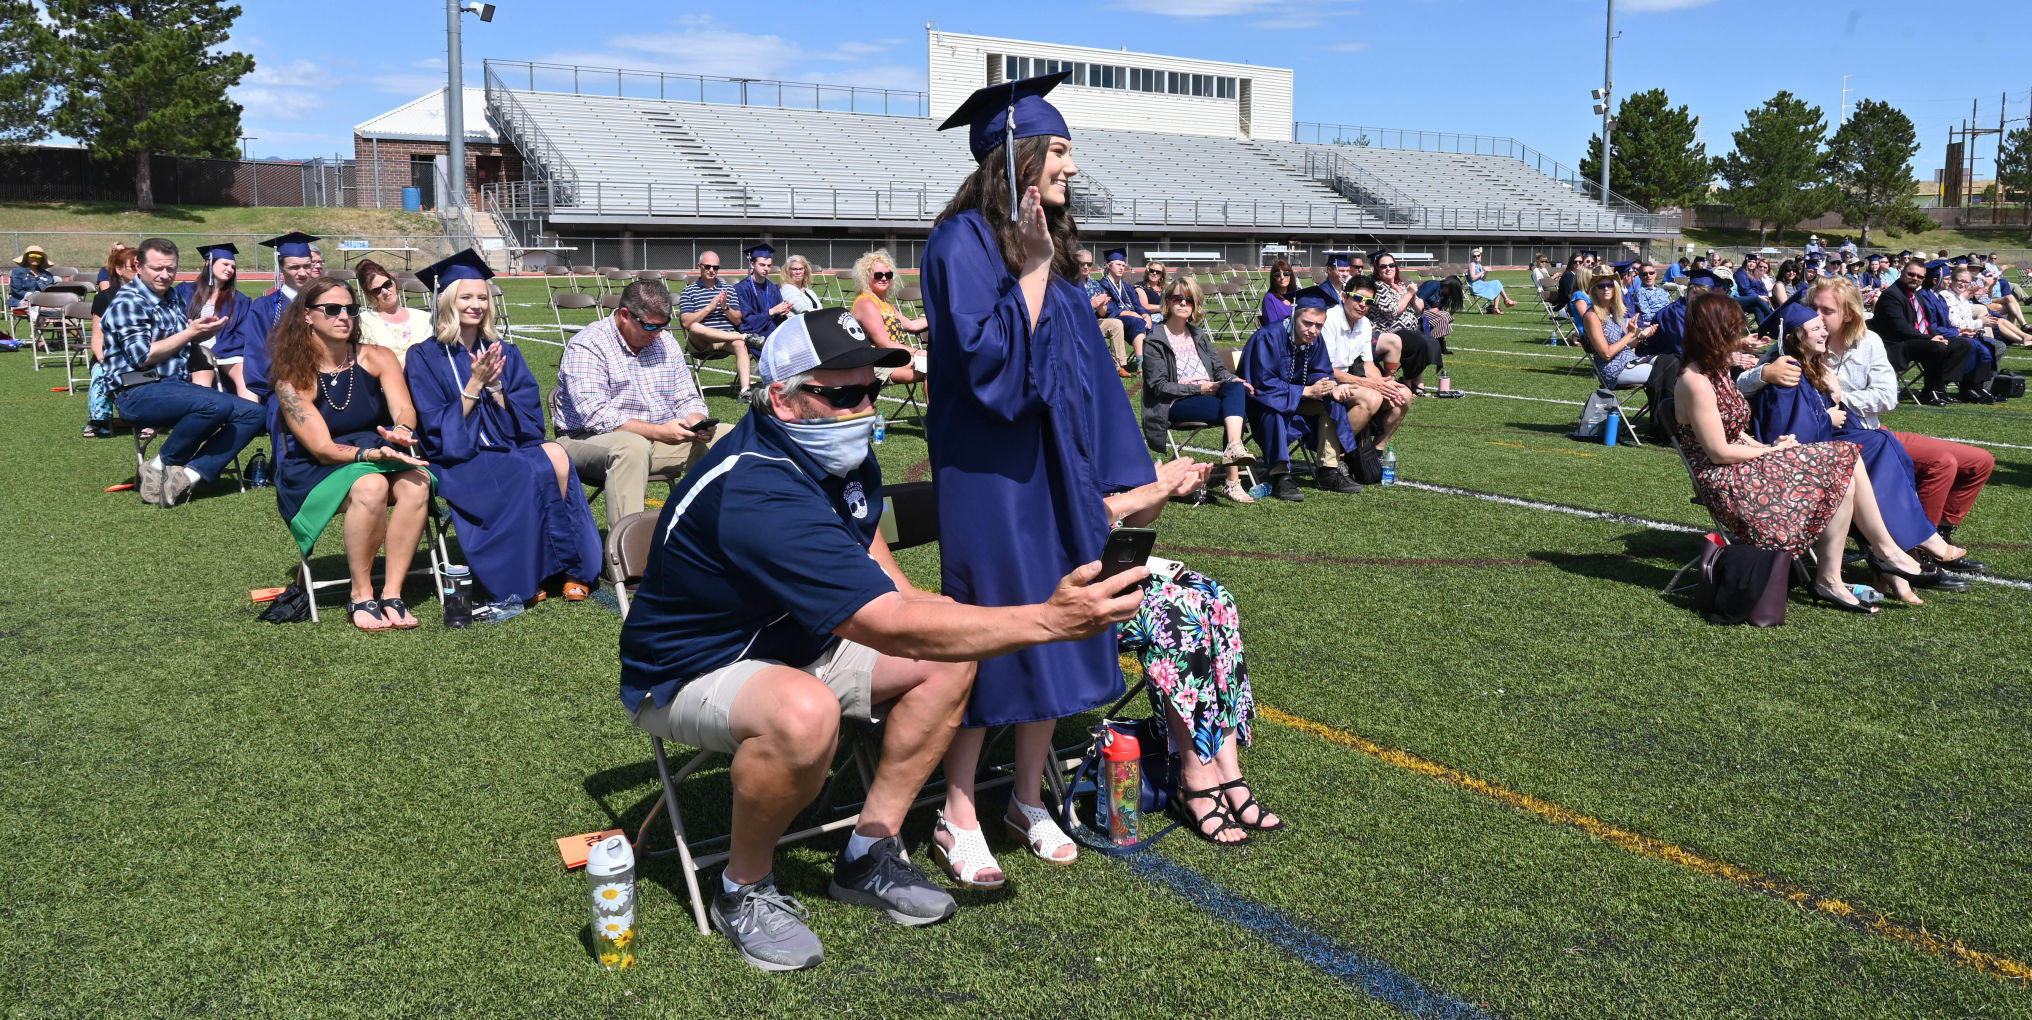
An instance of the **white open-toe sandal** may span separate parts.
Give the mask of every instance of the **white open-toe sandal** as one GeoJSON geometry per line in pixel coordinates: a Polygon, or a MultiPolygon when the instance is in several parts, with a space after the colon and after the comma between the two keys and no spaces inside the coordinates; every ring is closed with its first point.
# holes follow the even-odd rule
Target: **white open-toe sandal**
{"type": "Polygon", "coordinates": [[[978,877],[985,871],[1001,872],[999,864],[987,845],[982,829],[964,829],[948,821],[941,810],[937,814],[935,829],[946,833],[954,840],[950,850],[933,839],[930,849],[931,857],[961,886],[974,890],[993,890],[1002,888],[1006,883],[1006,877],[983,881],[978,877]]]}
{"type": "Polygon", "coordinates": [[[1047,863],[1056,866],[1069,866],[1077,859],[1077,846],[1058,825],[1047,810],[1040,807],[1032,807],[1011,797],[1010,804],[1023,815],[1028,827],[1022,826],[1005,814],[1004,819],[1005,827],[1011,836],[1024,842],[1032,854],[1047,863]],[[1054,855],[1062,847],[1071,847],[1075,852],[1063,858],[1054,855]]]}

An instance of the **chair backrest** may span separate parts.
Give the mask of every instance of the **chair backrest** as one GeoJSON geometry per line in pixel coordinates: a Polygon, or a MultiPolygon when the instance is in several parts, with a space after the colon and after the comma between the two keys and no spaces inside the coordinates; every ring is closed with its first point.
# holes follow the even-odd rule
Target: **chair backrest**
{"type": "Polygon", "coordinates": [[[621,301],[621,296],[617,293],[610,293],[599,298],[599,305],[602,309],[611,312],[620,308],[621,301]]]}
{"type": "Polygon", "coordinates": [[[598,298],[589,294],[573,291],[557,291],[550,296],[551,303],[555,308],[564,309],[585,309],[595,307],[599,302],[598,298]]]}
{"type": "Polygon", "coordinates": [[[544,276],[566,276],[570,275],[570,269],[566,266],[554,264],[546,264],[541,267],[544,276]]]}
{"type": "Polygon", "coordinates": [[[597,267],[596,272],[612,280],[624,272],[618,267],[606,266],[597,267]]]}
{"type": "Polygon", "coordinates": [[[625,587],[639,583],[646,572],[647,565],[654,550],[655,530],[659,511],[646,510],[629,515],[612,525],[605,546],[605,574],[608,582],[618,587],[625,587]]]}
{"type": "Polygon", "coordinates": [[[1244,348],[1230,348],[1221,352],[1227,363],[1229,370],[1239,376],[1241,372],[1241,360],[1244,348]]]}
{"type": "Polygon", "coordinates": [[[336,279],[351,281],[357,281],[357,271],[350,268],[331,268],[327,270],[326,275],[336,279]]]}
{"type": "Polygon", "coordinates": [[[647,282],[663,281],[664,276],[661,272],[650,270],[637,271],[634,275],[634,279],[647,282]]]}
{"type": "Polygon", "coordinates": [[[92,302],[88,300],[77,300],[71,302],[65,309],[64,313],[66,318],[76,321],[89,321],[92,313],[92,302]]]}
{"type": "Polygon", "coordinates": [[[884,507],[880,526],[882,535],[892,550],[908,548],[939,541],[939,527],[934,483],[930,482],[908,482],[884,486],[884,507]]]}
{"type": "Polygon", "coordinates": [[[588,265],[575,265],[569,267],[570,273],[574,275],[598,275],[595,267],[588,265]]]}
{"type": "Polygon", "coordinates": [[[30,294],[27,304],[32,306],[62,310],[67,308],[77,299],[76,295],[67,291],[55,291],[50,288],[30,294]]]}
{"type": "Polygon", "coordinates": [[[84,275],[84,271],[76,267],[66,266],[53,266],[48,270],[53,276],[67,281],[84,275]]]}

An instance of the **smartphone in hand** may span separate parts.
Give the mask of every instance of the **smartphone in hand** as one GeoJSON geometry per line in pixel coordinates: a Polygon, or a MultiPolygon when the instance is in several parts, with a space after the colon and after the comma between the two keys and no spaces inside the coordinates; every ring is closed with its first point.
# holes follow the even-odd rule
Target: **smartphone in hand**
{"type": "Polygon", "coordinates": [[[1096,583],[1135,567],[1144,565],[1149,558],[1157,535],[1153,529],[1128,527],[1121,527],[1110,532],[1101,556],[1102,572],[1095,578],[1096,583]]]}

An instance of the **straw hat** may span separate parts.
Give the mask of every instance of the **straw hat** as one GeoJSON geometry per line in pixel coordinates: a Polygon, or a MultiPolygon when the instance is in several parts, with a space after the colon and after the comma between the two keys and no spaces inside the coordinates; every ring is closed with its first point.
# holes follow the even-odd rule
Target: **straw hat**
{"type": "Polygon", "coordinates": [[[16,266],[22,266],[30,256],[41,256],[46,265],[49,261],[47,253],[40,245],[29,245],[20,256],[13,260],[16,266]]]}

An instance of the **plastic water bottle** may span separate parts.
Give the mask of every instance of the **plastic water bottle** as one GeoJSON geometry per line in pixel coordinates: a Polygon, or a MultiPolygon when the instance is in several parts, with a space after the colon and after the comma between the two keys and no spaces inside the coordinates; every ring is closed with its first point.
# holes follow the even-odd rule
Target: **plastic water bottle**
{"type": "Polygon", "coordinates": [[[443,579],[444,588],[441,593],[445,626],[450,629],[460,629],[472,624],[472,580],[469,568],[461,564],[452,564],[445,567],[443,579]]]}
{"type": "Polygon", "coordinates": [[[871,436],[871,442],[874,446],[883,444],[886,438],[886,419],[878,413],[875,418],[871,436]]]}
{"type": "Polygon", "coordinates": [[[1385,447],[1381,462],[1381,476],[1380,481],[1382,485],[1391,486],[1397,483],[1397,459],[1393,447],[1385,447]]]}
{"type": "Polygon", "coordinates": [[[1611,410],[1604,423],[1604,433],[1603,444],[1608,447],[1618,446],[1618,435],[1621,424],[1619,412],[1611,410]]]}
{"type": "Polygon", "coordinates": [[[1258,500],[1267,498],[1271,495],[1272,488],[1271,483],[1267,482],[1259,482],[1248,490],[1249,495],[1253,498],[1258,500]]]}
{"type": "Polygon", "coordinates": [[[248,465],[248,478],[250,486],[254,488],[266,488],[269,484],[267,456],[264,452],[258,452],[250,458],[248,465]]]}
{"type": "Polygon", "coordinates": [[[628,968],[635,962],[635,861],[630,844],[624,836],[615,835],[589,848],[585,869],[591,884],[593,946],[600,964],[607,970],[628,968]]]}
{"type": "Polygon", "coordinates": [[[1137,737],[1111,729],[1102,749],[1103,756],[1102,777],[1107,830],[1111,841],[1118,846],[1128,846],[1138,841],[1140,828],[1141,777],[1140,770],[1141,749],[1137,737]]]}
{"type": "Polygon", "coordinates": [[[1438,379],[1438,392],[1443,395],[1452,393],[1450,377],[1447,371],[1442,367],[1439,372],[1438,379]]]}

